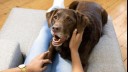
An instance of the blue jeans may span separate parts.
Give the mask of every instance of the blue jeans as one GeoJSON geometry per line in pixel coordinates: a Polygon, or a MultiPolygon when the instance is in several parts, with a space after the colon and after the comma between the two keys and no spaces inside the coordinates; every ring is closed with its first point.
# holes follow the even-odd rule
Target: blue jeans
{"type": "MultiPolygon", "coordinates": [[[[47,51],[51,40],[52,38],[52,36],[49,28],[47,22],[44,22],[40,32],[31,49],[30,50],[30,51],[27,56],[25,61],[24,64],[28,64],[33,58],[42,53],[47,51]]],[[[65,60],[62,58],[61,58],[59,54],[56,54],[56,55],[53,61],[52,60],[52,64],[49,64],[48,67],[44,72],[72,72],[72,69],[71,62],[67,60],[65,60]]]]}

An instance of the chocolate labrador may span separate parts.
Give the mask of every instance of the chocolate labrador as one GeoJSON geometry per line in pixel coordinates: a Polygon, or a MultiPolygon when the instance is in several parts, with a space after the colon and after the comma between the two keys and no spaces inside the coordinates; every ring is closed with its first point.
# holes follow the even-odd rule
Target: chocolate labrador
{"type": "Polygon", "coordinates": [[[76,28],[80,33],[83,29],[84,31],[83,37],[78,51],[79,51],[80,58],[84,69],[85,69],[85,72],[87,68],[86,68],[89,56],[91,52],[94,47],[98,42],[100,38],[102,35],[103,26],[105,25],[107,21],[107,17],[108,15],[106,11],[99,5],[97,3],[85,1],[80,2],[76,1],[75,1],[70,4],[69,9],[57,9],[50,12],[46,14],[47,22],[48,20],[48,25],[51,29],[51,32],[53,36],[53,38],[50,44],[49,49],[49,54],[45,57],[52,60],[57,52],[61,55],[62,58],[66,59],[71,60],[71,56],[69,46],[69,44],[73,31],[76,28]]]}

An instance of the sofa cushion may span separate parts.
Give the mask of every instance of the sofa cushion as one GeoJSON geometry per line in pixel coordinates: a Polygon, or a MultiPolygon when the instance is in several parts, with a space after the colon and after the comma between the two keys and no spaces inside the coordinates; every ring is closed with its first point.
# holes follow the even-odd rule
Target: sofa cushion
{"type": "Polygon", "coordinates": [[[28,51],[31,47],[33,43],[33,42],[37,36],[40,31],[41,28],[44,22],[46,21],[45,16],[45,11],[43,10],[35,10],[29,9],[17,8],[13,8],[10,13],[0,32],[0,39],[10,39],[16,41],[20,43],[21,50],[24,56],[26,56],[26,55],[28,51]]]}
{"type": "Polygon", "coordinates": [[[23,63],[23,58],[22,54],[20,50],[20,46],[18,42],[12,41],[10,40],[0,39],[0,70],[2,70],[10,68],[16,67],[20,64],[23,63]]]}

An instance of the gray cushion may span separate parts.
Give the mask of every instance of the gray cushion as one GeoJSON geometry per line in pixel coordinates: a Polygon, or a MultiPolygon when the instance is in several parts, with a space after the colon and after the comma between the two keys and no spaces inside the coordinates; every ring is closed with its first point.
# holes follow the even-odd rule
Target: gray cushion
{"type": "Polygon", "coordinates": [[[37,36],[41,28],[44,21],[46,21],[45,18],[45,11],[41,10],[24,9],[22,9],[24,8],[13,8],[8,17],[5,23],[0,32],[0,39],[10,39],[16,41],[20,43],[21,50],[24,56],[25,54],[25,57],[28,51],[31,47],[33,43],[33,42],[37,36]]]}
{"type": "Polygon", "coordinates": [[[0,70],[2,70],[10,68],[16,67],[23,62],[23,59],[22,54],[20,50],[20,47],[18,42],[8,40],[2,39],[0,39],[0,70]]]}

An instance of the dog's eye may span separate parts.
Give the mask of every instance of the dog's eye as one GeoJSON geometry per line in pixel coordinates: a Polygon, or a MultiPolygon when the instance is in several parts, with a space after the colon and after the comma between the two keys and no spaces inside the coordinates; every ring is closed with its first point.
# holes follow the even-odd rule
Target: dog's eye
{"type": "Polygon", "coordinates": [[[57,19],[57,16],[52,17],[55,19],[57,19]]]}
{"type": "Polygon", "coordinates": [[[72,22],[72,19],[68,17],[67,16],[67,20],[71,22],[72,22]]]}

